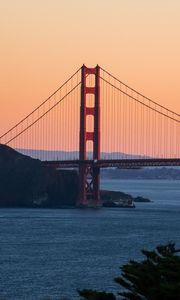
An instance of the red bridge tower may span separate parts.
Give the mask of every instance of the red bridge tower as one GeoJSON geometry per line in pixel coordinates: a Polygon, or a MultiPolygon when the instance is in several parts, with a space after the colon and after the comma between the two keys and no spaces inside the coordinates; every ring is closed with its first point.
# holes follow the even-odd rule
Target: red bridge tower
{"type": "Polygon", "coordinates": [[[81,97],[80,120],[80,157],[79,172],[80,184],[79,191],[80,189],[79,200],[79,205],[86,206],[93,206],[95,207],[100,206],[100,169],[95,165],[100,158],[100,68],[98,65],[94,68],[88,68],[83,64],[81,72],[81,97]],[[87,146],[86,148],[87,141],[92,141],[93,145],[93,160],[88,161],[87,156],[87,146]],[[86,129],[87,116],[89,115],[93,116],[94,130],[93,132],[88,132],[86,129]],[[86,79],[90,75],[95,75],[95,87],[90,87],[86,85],[86,79]],[[94,98],[94,106],[89,108],[86,104],[86,99],[88,94],[92,94],[94,98]]]}

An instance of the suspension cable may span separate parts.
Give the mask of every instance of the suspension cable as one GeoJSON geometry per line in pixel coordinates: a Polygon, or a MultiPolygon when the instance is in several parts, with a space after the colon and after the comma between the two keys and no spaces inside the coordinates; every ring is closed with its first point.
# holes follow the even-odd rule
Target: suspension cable
{"type": "MultiPolygon", "coordinates": [[[[156,112],[170,119],[179,123],[180,123],[180,120],[178,120],[170,116],[169,116],[166,114],[157,110],[158,109],[153,108],[150,106],[142,102],[126,92],[121,89],[117,87],[113,84],[108,81],[100,76],[101,79],[108,84],[117,90],[121,92],[125,95],[129,97],[142,105],[143,105],[156,112]]],[[[180,117],[180,115],[173,113],[176,115],[179,117],[180,117]]],[[[140,95],[139,93],[136,94],[140,95]]],[[[149,101],[151,101],[150,99],[149,101]]]]}
{"type": "Polygon", "coordinates": [[[140,96],[153,103],[154,104],[155,104],[169,112],[179,117],[180,117],[180,114],[178,114],[171,110],[163,106],[149,98],[145,96],[136,90],[132,88],[117,78],[107,71],[105,69],[101,68],[102,72],[103,71],[117,81],[121,84],[128,88],[129,89],[136,93],[140,96]]]}
{"type": "Polygon", "coordinates": [[[46,99],[38,106],[30,113],[15,125],[6,132],[1,136],[0,135],[0,139],[1,139],[13,130],[23,122],[27,119],[41,107],[60,90],[77,74],[80,71],[81,67],[80,67],[77,71],[64,82],[61,86],[46,99]]]}
{"type": "Polygon", "coordinates": [[[9,144],[12,141],[18,137],[30,128],[40,120],[46,115],[55,107],[61,102],[70,94],[81,84],[81,81],[73,88],[64,96],[56,103],[44,113],[39,117],[23,130],[19,133],[17,134],[12,138],[5,143],[5,145],[9,144]]]}

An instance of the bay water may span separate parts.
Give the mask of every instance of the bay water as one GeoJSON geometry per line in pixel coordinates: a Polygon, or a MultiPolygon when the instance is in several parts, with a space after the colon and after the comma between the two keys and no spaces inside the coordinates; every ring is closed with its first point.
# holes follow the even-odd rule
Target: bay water
{"type": "Polygon", "coordinates": [[[0,299],[15,300],[37,300],[50,299],[54,300],[65,299],[79,299],[76,289],[90,288],[118,292],[119,286],[112,280],[120,274],[119,267],[130,259],[142,259],[141,248],[152,249],[157,245],[173,241],[180,248],[180,181],[170,180],[116,180],[102,179],[101,188],[112,190],[123,191],[135,196],[142,196],[150,198],[152,203],[136,203],[136,209],[121,208],[83,209],[0,209],[0,299]]]}

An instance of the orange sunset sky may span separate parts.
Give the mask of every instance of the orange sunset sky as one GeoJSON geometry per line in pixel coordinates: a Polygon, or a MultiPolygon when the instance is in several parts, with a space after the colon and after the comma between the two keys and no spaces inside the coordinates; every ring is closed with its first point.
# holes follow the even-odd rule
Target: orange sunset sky
{"type": "Polygon", "coordinates": [[[0,0],[0,38],[1,42],[0,57],[0,134],[16,123],[47,97],[84,63],[88,66],[94,67],[97,63],[128,84],[161,104],[175,111],[180,114],[180,5],[180,0],[122,0],[35,0],[0,0]]]}

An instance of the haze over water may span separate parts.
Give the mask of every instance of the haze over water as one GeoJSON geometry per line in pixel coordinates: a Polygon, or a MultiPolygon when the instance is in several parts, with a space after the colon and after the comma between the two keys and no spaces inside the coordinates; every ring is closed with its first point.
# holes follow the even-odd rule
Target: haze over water
{"type": "Polygon", "coordinates": [[[95,210],[59,209],[0,209],[0,238],[1,242],[0,249],[0,266],[1,272],[0,283],[1,289],[0,298],[11,300],[40,299],[62,299],[66,296],[70,299],[79,299],[76,292],[76,288],[92,288],[118,291],[118,286],[112,281],[119,273],[119,266],[131,259],[141,259],[140,249],[145,248],[151,249],[158,244],[173,241],[180,247],[180,181],[130,180],[125,181],[113,180],[102,180],[102,187],[110,189],[128,192],[136,196],[139,195],[148,197],[155,202],[149,203],[137,204],[135,209],[116,209],[112,208],[95,210]]]}

